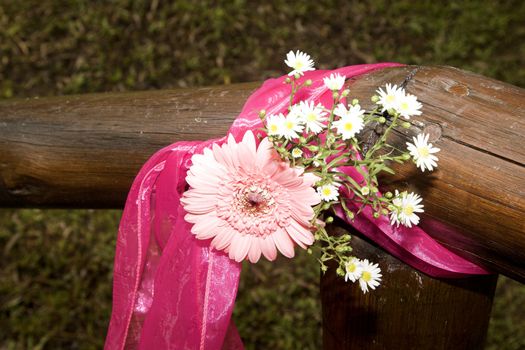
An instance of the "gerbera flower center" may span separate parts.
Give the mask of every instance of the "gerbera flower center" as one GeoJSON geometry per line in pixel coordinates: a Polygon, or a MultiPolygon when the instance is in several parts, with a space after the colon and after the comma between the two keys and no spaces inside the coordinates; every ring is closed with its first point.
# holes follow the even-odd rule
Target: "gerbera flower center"
{"type": "Polygon", "coordinates": [[[290,121],[286,121],[285,123],[285,127],[289,130],[292,130],[294,127],[294,123],[290,121]]]}
{"type": "Polygon", "coordinates": [[[372,277],[371,273],[367,271],[364,271],[362,274],[361,279],[366,282],[367,282],[371,281],[372,277]]]}
{"type": "Polygon", "coordinates": [[[409,106],[407,102],[402,102],[400,105],[400,109],[403,110],[408,110],[409,108],[409,106]]]}
{"type": "Polygon", "coordinates": [[[386,102],[391,103],[395,101],[395,96],[393,95],[387,95],[385,99],[386,99],[386,102]]]}
{"type": "Polygon", "coordinates": [[[349,264],[347,267],[347,271],[351,273],[355,272],[356,268],[356,265],[352,263],[353,264],[349,264]]]}
{"type": "Polygon", "coordinates": [[[270,126],[270,130],[272,133],[276,133],[278,130],[278,126],[275,124],[271,124],[270,126]]]}
{"type": "Polygon", "coordinates": [[[352,131],[353,127],[352,123],[350,122],[346,122],[348,123],[345,123],[344,127],[346,131],[352,131]]]}
{"type": "Polygon", "coordinates": [[[237,178],[222,182],[220,185],[229,196],[224,198],[218,202],[217,209],[217,216],[226,222],[241,235],[247,235],[263,237],[272,234],[278,227],[285,227],[288,223],[291,215],[289,206],[282,203],[288,199],[287,193],[283,190],[279,184],[254,174],[246,175],[243,174],[237,178]]]}
{"type": "Polygon", "coordinates": [[[273,206],[275,202],[269,191],[265,188],[254,185],[252,185],[240,191],[240,192],[237,198],[240,210],[245,213],[250,215],[254,215],[267,214],[271,211],[273,206]]]}

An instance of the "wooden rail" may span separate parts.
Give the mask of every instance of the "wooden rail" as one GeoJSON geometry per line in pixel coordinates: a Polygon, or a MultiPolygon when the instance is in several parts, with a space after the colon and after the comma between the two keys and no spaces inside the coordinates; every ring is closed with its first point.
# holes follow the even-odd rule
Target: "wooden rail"
{"type": "MultiPolygon", "coordinates": [[[[441,149],[438,171],[422,175],[413,165],[396,166],[397,176],[380,179],[385,188],[411,189],[423,195],[426,210],[421,225],[438,241],[470,260],[525,283],[525,169],[525,90],[481,76],[447,67],[424,67],[408,66],[383,70],[352,79],[351,96],[359,98],[365,107],[370,107],[369,98],[376,88],[388,82],[405,86],[410,93],[416,94],[423,104],[423,116],[412,119],[412,128],[396,130],[394,141],[402,148],[408,138],[422,131],[430,133],[432,142],[441,149]]],[[[122,206],[133,177],[146,159],[158,149],[178,140],[201,140],[224,135],[246,99],[259,84],[239,84],[231,86],[144,92],[97,94],[36,99],[13,99],[0,102],[0,207],[17,207],[113,208],[122,206]]],[[[483,310],[478,328],[485,327],[495,280],[489,276],[479,282],[479,299],[466,292],[469,288],[456,283],[450,290],[423,277],[422,285],[435,285],[425,289],[436,299],[438,292],[445,295],[437,304],[450,302],[456,296],[464,304],[471,300],[470,308],[483,310]]],[[[331,290],[345,290],[328,274],[322,279],[323,303],[326,310],[336,313],[331,290]]],[[[363,137],[371,141],[382,131],[378,128],[367,130],[363,137]]],[[[331,321],[325,318],[325,344],[334,344],[334,339],[326,338],[331,321]]],[[[467,343],[473,346],[480,343],[483,337],[477,336],[467,343]]],[[[367,341],[355,342],[347,339],[342,343],[363,346],[367,341]]],[[[360,305],[379,302],[371,298],[359,301],[360,305]]],[[[466,308],[457,308],[450,313],[457,315],[466,308]]],[[[448,334],[452,337],[460,337],[457,332],[448,334]]],[[[342,313],[337,319],[351,317],[342,313]]],[[[383,341],[378,347],[392,345],[383,341]]],[[[349,310],[355,311],[352,305],[347,304],[349,310]]]]}

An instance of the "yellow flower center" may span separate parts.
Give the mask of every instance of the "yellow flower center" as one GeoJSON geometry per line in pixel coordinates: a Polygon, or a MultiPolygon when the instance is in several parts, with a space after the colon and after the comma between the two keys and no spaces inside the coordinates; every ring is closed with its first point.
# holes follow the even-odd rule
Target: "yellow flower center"
{"type": "Polygon", "coordinates": [[[347,267],[347,271],[351,273],[355,272],[356,268],[356,266],[353,262],[351,265],[350,263],[347,267]]]}
{"type": "Polygon", "coordinates": [[[300,70],[303,66],[303,62],[299,61],[297,61],[295,67],[296,65],[295,69],[297,70],[300,70]]]}
{"type": "Polygon", "coordinates": [[[372,277],[371,273],[367,271],[364,271],[362,274],[361,279],[365,281],[366,282],[367,282],[371,281],[372,277]]]}
{"type": "Polygon", "coordinates": [[[350,122],[348,122],[344,124],[344,127],[345,131],[352,131],[353,127],[353,124],[350,122]]]}
{"type": "Polygon", "coordinates": [[[424,158],[428,157],[430,153],[428,147],[419,147],[418,150],[419,155],[424,158]]]}
{"type": "Polygon", "coordinates": [[[414,207],[412,205],[408,204],[409,205],[406,205],[403,209],[404,214],[408,216],[412,215],[414,211],[414,207]]]}
{"type": "Polygon", "coordinates": [[[313,122],[317,120],[317,118],[316,114],[312,112],[313,113],[309,113],[307,116],[307,121],[312,122],[313,122]]]}
{"type": "Polygon", "coordinates": [[[278,130],[278,126],[275,124],[271,124],[270,126],[270,130],[272,133],[276,133],[278,130]]]}
{"type": "Polygon", "coordinates": [[[407,102],[403,102],[402,104],[401,102],[400,108],[403,110],[408,110],[409,107],[407,102]]]}
{"type": "Polygon", "coordinates": [[[289,130],[292,130],[294,126],[294,123],[290,121],[288,121],[285,123],[285,127],[289,130]]]}
{"type": "Polygon", "coordinates": [[[395,98],[395,96],[393,95],[387,95],[386,98],[385,98],[388,103],[390,103],[394,102],[395,98]]]}
{"type": "Polygon", "coordinates": [[[331,189],[327,187],[324,187],[322,191],[323,195],[328,196],[332,193],[331,189]]]}

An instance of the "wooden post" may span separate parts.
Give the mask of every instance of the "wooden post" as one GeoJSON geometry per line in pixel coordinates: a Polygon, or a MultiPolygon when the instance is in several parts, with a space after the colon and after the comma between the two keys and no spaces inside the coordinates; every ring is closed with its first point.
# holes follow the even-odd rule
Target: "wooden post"
{"type": "MultiPolygon", "coordinates": [[[[439,349],[469,350],[483,348],[489,321],[492,302],[498,275],[444,280],[435,279],[417,271],[361,238],[354,232],[350,232],[353,236],[352,245],[358,256],[378,263],[383,271],[383,283],[379,288],[364,295],[357,284],[348,283],[335,274],[335,268],[330,269],[321,278],[321,294],[323,309],[323,339],[324,349],[331,350],[362,349],[366,350],[385,349],[424,350],[439,349]]],[[[340,227],[332,226],[331,230],[332,234],[343,234],[347,231],[340,227]]]]}

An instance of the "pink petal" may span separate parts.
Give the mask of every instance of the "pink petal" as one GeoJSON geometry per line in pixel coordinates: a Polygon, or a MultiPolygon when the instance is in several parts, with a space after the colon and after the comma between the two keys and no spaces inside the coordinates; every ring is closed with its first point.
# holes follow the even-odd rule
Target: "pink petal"
{"type": "Polygon", "coordinates": [[[309,219],[313,217],[314,212],[312,206],[307,202],[299,200],[292,196],[291,195],[290,202],[291,206],[291,210],[296,211],[297,211],[303,216],[309,219]]]}
{"type": "Polygon", "coordinates": [[[214,155],[218,163],[222,164],[223,165],[228,168],[232,168],[233,167],[233,163],[229,154],[230,153],[226,151],[224,146],[222,147],[221,147],[214,143],[213,147],[214,155]]]}
{"type": "Polygon", "coordinates": [[[201,190],[209,191],[213,191],[217,187],[218,183],[213,183],[207,182],[196,176],[190,174],[186,177],[186,181],[191,187],[196,188],[201,188],[201,190]]]}
{"type": "Polygon", "coordinates": [[[240,262],[245,259],[249,250],[251,241],[248,235],[243,236],[237,233],[234,236],[231,243],[229,253],[229,257],[235,261],[240,262]]]}
{"type": "Polygon", "coordinates": [[[235,231],[230,227],[224,226],[219,228],[217,234],[214,238],[211,243],[211,246],[218,250],[224,250],[227,252],[226,248],[230,246],[232,239],[235,234],[235,231]]]}
{"type": "Polygon", "coordinates": [[[227,174],[225,167],[218,162],[214,160],[206,164],[193,164],[190,170],[192,174],[201,176],[204,175],[210,177],[220,179],[227,174]]]}
{"type": "Polygon", "coordinates": [[[255,137],[252,131],[250,130],[248,130],[244,135],[242,142],[245,146],[247,146],[250,153],[254,155],[256,152],[256,142],[255,137]]]}
{"type": "Polygon", "coordinates": [[[263,254],[269,261],[273,261],[276,259],[277,253],[275,244],[273,240],[270,236],[265,237],[267,238],[259,238],[259,244],[261,248],[263,254]]]}
{"type": "Polygon", "coordinates": [[[250,248],[248,253],[248,257],[251,263],[256,263],[260,259],[261,253],[261,248],[259,243],[259,239],[256,237],[251,237],[251,243],[250,248]]]}
{"type": "Polygon", "coordinates": [[[256,163],[259,167],[263,168],[272,158],[273,147],[270,141],[266,138],[264,138],[260,143],[257,149],[256,159],[256,163]]]}
{"type": "Polygon", "coordinates": [[[313,218],[310,216],[304,216],[299,213],[299,212],[292,210],[291,209],[291,214],[292,218],[302,225],[308,227],[310,224],[310,220],[313,218]]]}
{"type": "Polygon", "coordinates": [[[310,229],[303,226],[292,220],[286,228],[287,232],[294,241],[304,248],[309,245],[313,244],[314,240],[314,237],[310,229]]]}
{"type": "Polygon", "coordinates": [[[234,147],[238,144],[237,143],[232,133],[229,133],[227,138],[227,142],[228,146],[234,147]]]}
{"type": "Polygon", "coordinates": [[[290,191],[290,196],[300,203],[303,203],[303,205],[313,206],[319,204],[321,200],[320,196],[318,194],[313,188],[310,187],[295,191],[290,191]]]}
{"type": "Polygon", "coordinates": [[[185,221],[187,221],[189,223],[195,223],[199,221],[202,216],[203,215],[197,215],[189,213],[184,216],[185,221]]]}
{"type": "Polygon", "coordinates": [[[278,173],[272,177],[272,179],[282,185],[282,186],[290,188],[291,187],[297,187],[302,185],[303,184],[303,180],[301,178],[297,177],[294,171],[290,169],[288,169],[279,173],[278,173]]]}
{"type": "Polygon", "coordinates": [[[185,210],[193,214],[206,214],[214,210],[216,206],[216,201],[211,200],[203,201],[197,198],[191,196],[191,194],[186,194],[181,198],[181,202],[185,210]]]}
{"type": "Polygon", "coordinates": [[[191,188],[191,189],[185,192],[181,198],[181,202],[184,204],[193,203],[202,203],[217,202],[217,197],[216,193],[212,194],[201,193],[196,189],[191,188]]]}
{"type": "Polygon", "coordinates": [[[312,186],[320,180],[320,177],[312,173],[305,173],[303,176],[303,180],[305,185],[311,187],[312,186]]]}
{"type": "Polygon", "coordinates": [[[238,145],[237,152],[239,164],[242,169],[250,171],[254,168],[255,164],[254,162],[255,158],[255,152],[251,152],[249,146],[243,143],[242,143],[238,145]]]}
{"type": "Polygon", "coordinates": [[[209,175],[220,176],[226,172],[226,167],[221,164],[215,157],[214,153],[208,148],[204,149],[205,154],[196,154],[191,157],[192,166],[190,169],[196,170],[194,169],[212,170],[215,172],[209,175]]]}
{"type": "Polygon", "coordinates": [[[289,258],[293,258],[294,256],[294,245],[292,241],[288,235],[284,230],[280,229],[275,232],[275,233],[271,235],[276,245],[276,246],[283,255],[289,258]]]}
{"type": "Polygon", "coordinates": [[[222,220],[218,219],[212,215],[204,217],[192,226],[191,231],[197,238],[202,240],[209,239],[215,236],[218,230],[218,226],[222,220]]]}

